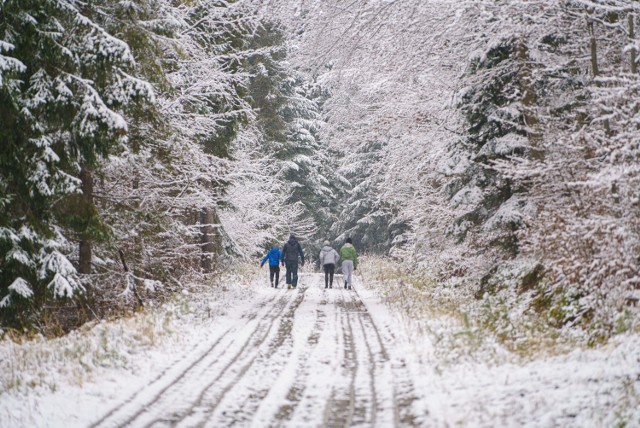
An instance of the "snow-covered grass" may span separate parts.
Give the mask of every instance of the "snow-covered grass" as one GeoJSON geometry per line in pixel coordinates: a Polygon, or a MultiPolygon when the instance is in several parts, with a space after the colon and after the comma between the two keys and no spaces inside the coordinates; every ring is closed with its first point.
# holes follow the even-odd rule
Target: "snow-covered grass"
{"type": "Polygon", "coordinates": [[[29,339],[6,335],[0,343],[0,426],[29,426],[30,417],[36,426],[39,409],[44,405],[37,400],[40,395],[54,396],[47,402],[60,408],[52,413],[60,415],[60,420],[68,420],[67,414],[77,410],[66,394],[56,394],[57,391],[69,389],[81,394],[83,405],[97,408],[101,401],[98,396],[124,397],[127,392],[139,387],[153,375],[154,371],[170,365],[198,346],[198,340],[207,335],[206,331],[216,319],[231,310],[238,310],[253,291],[258,280],[256,268],[240,265],[234,271],[211,279],[206,283],[184,285],[184,289],[170,301],[156,308],[150,308],[125,318],[89,323],[61,338],[47,339],[41,336],[29,339]],[[93,389],[100,389],[100,395],[93,389]]]}
{"type": "MultiPolygon", "coordinates": [[[[402,354],[416,356],[411,365],[421,396],[420,405],[445,426],[616,426],[621,427],[640,426],[640,333],[627,329],[624,333],[613,336],[607,343],[589,346],[577,334],[572,340],[568,334],[560,335],[544,321],[532,326],[534,317],[520,311],[524,320],[516,319],[512,301],[502,301],[487,309],[487,303],[478,300],[479,309],[469,302],[474,296],[463,295],[462,290],[445,288],[389,260],[363,256],[358,272],[365,289],[361,294],[375,294],[402,323],[411,336],[407,340],[409,345],[401,350],[402,354]],[[504,321],[512,317],[510,334],[504,335],[502,329],[492,325],[490,313],[504,321]]],[[[368,304],[372,317],[380,311],[368,304]]]]}
{"type": "MultiPolygon", "coordinates": [[[[365,284],[375,290],[377,294],[403,316],[412,329],[429,335],[442,351],[443,361],[453,361],[478,351],[485,359],[489,356],[527,359],[547,355],[563,354],[580,347],[594,346],[588,331],[570,324],[558,327],[552,311],[535,311],[537,297],[533,291],[519,292],[517,285],[521,272],[531,271],[519,266],[510,266],[494,277],[502,283],[493,285],[497,290],[478,299],[470,291],[471,287],[449,286],[437,283],[422,272],[417,271],[409,272],[404,265],[380,257],[364,257],[359,270],[365,284]]],[[[640,321],[635,310],[620,315],[620,327],[616,334],[640,335],[640,321]]]]}
{"type": "Polygon", "coordinates": [[[474,359],[477,354],[484,358],[510,355],[493,334],[466,311],[463,303],[471,297],[464,296],[462,290],[454,288],[442,288],[427,277],[406,271],[405,266],[399,265],[388,259],[375,257],[363,257],[359,269],[359,273],[366,287],[371,289],[401,317],[409,329],[429,338],[433,345],[433,350],[439,358],[441,364],[451,364],[465,358],[474,359]]]}

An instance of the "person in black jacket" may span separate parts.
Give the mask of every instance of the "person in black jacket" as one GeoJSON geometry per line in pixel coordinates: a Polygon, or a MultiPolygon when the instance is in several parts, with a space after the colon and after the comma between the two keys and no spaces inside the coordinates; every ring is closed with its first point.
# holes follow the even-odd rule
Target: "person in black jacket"
{"type": "Polygon", "coordinates": [[[282,265],[286,267],[286,283],[289,288],[296,288],[298,280],[298,257],[300,257],[301,266],[304,266],[304,253],[302,248],[295,236],[291,234],[288,241],[284,246],[282,252],[282,265]]]}

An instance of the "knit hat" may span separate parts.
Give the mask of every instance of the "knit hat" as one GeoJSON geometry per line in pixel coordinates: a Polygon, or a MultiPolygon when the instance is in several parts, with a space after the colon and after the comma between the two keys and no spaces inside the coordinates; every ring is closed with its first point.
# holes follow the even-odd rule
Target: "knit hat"
{"type": "Polygon", "coordinates": [[[346,238],[346,243],[352,244],[352,240],[349,236],[349,238],[346,238]]]}
{"type": "Polygon", "coordinates": [[[327,240],[325,240],[323,244],[325,246],[330,246],[330,242],[327,240]]]}

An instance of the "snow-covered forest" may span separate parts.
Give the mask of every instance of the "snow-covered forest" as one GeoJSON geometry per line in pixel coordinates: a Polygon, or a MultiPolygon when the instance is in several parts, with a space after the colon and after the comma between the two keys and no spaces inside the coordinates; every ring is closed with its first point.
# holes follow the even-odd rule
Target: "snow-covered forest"
{"type": "Polygon", "coordinates": [[[255,6],[247,2],[95,1],[3,1],[1,15],[2,152],[1,169],[0,283],[3,326],[21,328],[71,327],[126,307],[134,308],[178,290],[184,278],[215,272],[237,259],[253,257],[260,248],[293,232],[312,239],[327,222],[337,186],[330,182],[330,166],[320,142],[322,90],[289,65],[284,26],[257,15],[255,6]]]}
{"type": "Polygon", "coordinates": [[[523,318],[541,320],[553,329],[580,330],[593,343],[636,327],[639,283],[639,152],[638,3],[618,0],[478,1],[361,0],[347,4],[330,0],[93,1],[55,0],[26,2],[6,0],[0,12],[1,167],[0,172],[0,314],[4,328],[28,328],[50,333],[167,298],[187,279],[209,274],[251,257],[295,232],[313,250],[325,237],[337,243],[350,235],[361,250],[388,256],[444,293],[451,294],[476,317],[495,318],[496,329],[517,328],[523,318]]]}
{"type": "Polygon", "coordinates": [[[525,322],[541,321],[555,329],[581,329],[588,341],[598,341],[637,325],[639,289],[638,168],[638,41],[637,32],[639,4],[627,1],[480,1],[476,2],[362,1],[347,8],[340,2],[281,2],[280,16],[294,16],[289,26],[297,28],[293,62],[332,94],[322,107],[326,124],[321,137],[342,153],[337,170],[350,183],[333,228],[338,234],[355,236],[362,248],[388,253],[447,293],[468,298],[462,304],[477,317],[487,317],[503,335],[525,322]]]}
{"type": "MultiPolygon", "coordinates": [[[[409,359],[386,349],[396,338],[391,312],[439,346],[429,357],[448,364],[475,352],[495,357],[494,346],[519,356],[565,355],[575,347],[595,349],[583,359],[602,371],[599,350],[609,349],[621,373],[612,374],[621,401],[565,421],[567,410],[549,424],[581,425],[594,415],[603,426],[639,422],[640,383],[623,370],[637,363],[640,311],[640,1],[627,0],[1,0],[0,5],[0,319],[1,355],[34,355],[43,362],[57,352],[20,347],[23,340],[58,338],[78,350],[76,333],[95,327],[105,342],[92,363],[110,358],[130,343],[100,321],[144,318],[152,339],[194,325],[200,336],[187,339],[216,346],[228,333],[207,337],[200,318],[223,317],[236,305],[250,318],[270,309],[290,318],[318,316],[303,294],[340,320],[333,335],[348,327],[351,337],[327,346],[366,346],[358,337],[376,335],[379,344],[365,343],[371,358],[397,365],[377,367],[395,387],[388,397],[375,388],[375,364],[371,371],[371,408],[358,416],[352,392],[349,422],[360,416],[364,425],[449,426],[451,415],[441,414],[444,425],[431,425],[419,417],[421,402],[409,359]],[[251,290],[247,263],[256,266],[271,246],[282,247],[291,233],[299,238],[309,260],[305,267],[309,286],[274,304],[266,292],[251,290]],[[365,262],[358,273],[358,297],[321,297],[313,275],[323,240],[339,248],[349,236],[365,262]],[[348,313],[359,314],[360,333],[354,333],[348,313]]],[[[275,416],[263,404],[250,420],[295,426],[307,420],[303,412],[284,409],[275,416]]],[[[279,352],[310,354],[317,351],[283,339],[292,327],[284,323],[273,340],[279,352]]],[[[284,322],[273,313],[237,334],[270,338],[271,325],[284,322]]],[[[318,320],[292,332],[312,344],[329,343],[318,320]]],[[[49,380],[23,381],[1,366],[0,393],[49,380]]],[[[136,422],[122,404],[91,426],[136,422]]],[[[248,383],[254,358],[242,353],[247,346],[232,348],[251,362],[237,380],[248,383]]],[[[539,416],[534,409],[522,419],[502,419],[508,425],[539,416]]],[[[227,425],[222,407],[206,410],[227,425]]],[[[493,427],[496,419],[485,415],[476,425],[493,427]]],[[[298,395],[307,385],[285,385],[298,395]]],[[[455,395],[458,383],[440,382],[455,395]]],[[[324,412],[324,425],[338,422],[324,412]]],[[[326,405],[341,407],[333,394],[326,405]]],[[[581,362],[582,356],[553,364],[581,362]]],[[[233,387],[221,385],[223,399],[233,387]]],[[[585,397],[576,408],[590,407],[585,397]]]]}

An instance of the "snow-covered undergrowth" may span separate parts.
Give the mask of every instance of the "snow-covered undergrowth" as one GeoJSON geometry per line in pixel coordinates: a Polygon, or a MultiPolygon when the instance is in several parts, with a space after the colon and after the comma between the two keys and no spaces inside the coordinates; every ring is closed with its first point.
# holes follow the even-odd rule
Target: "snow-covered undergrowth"
{"type": "MultiPolygon", "coordinates": [[[[0,408],[0,426],[12,426],[18,421],[27,425],[24,418],[31,411],[38,415],[38,395],[55,393],[71,387],[80,392],[87,386],[94,384],[101,390],[107,385],[113,386],[112,394],[122,396],[139,385],[130,378],[135,375],[142,381],[163,366],[170,366],[172,360],[179,358],[190,349],[195,349],[206,331],[217,318],[239,308],[254,291],[257,271],[249,266],[238,266],[233,273],[223,274],[204,283],[186,285],[181,294],[159,307],[146,309],[129,317],[87,324],[63,337],[52,339],[39,337],[21,342],[6,335],[0,342],[0,400],[3,404],[0,408]],[[12,411],[11,402],[22,402],[16,413],[12,411]],[[106,372],[109,376],[108,383],[102,378],[106,372]]],[[[59,404],[61,413],[73,411],[73,403],[59,404]]],[[[87,399],[84,394],[81,399],[87,406],[87,399]]]]}
{"type": "Polygon", "coordinates": [[[445,365],[458,362],[465,358],[474,360],[481,356],[485,359],[510,356],[510,352],[485,325],[471,315],[468,310],[468,303],[474,298],[465,289],[441,287],[427,277],[415,272],[408,272],[405,266],[384,258],[367,257],[362,260],[359,270],[365,285],[376,292],[403,320],[409,329],[429,338],[433,345],[433,351],[440,363],[445,365]]]}
{"type": "MultiPolygon", "coordinates": [[[[540,297],[532,290],[523,291],[518,289],[524,273],[531,272],[534,266],[523,266],[524,261],[516,261],[495,274],[491,280],[492,293],[486,293],[480,299],[471,292],[472,287],[450,286],[437,283],[421,271],[408,272],[406,266],[384,258],[369,257],[362,260],[361,274],[365,283],[372,287],[383,300],[399,311],[413,328],[429,335],[442,351],[443,361],[455,361],[460,357],[478,352],[484,358],[490,356],[528,359],[540,356],[566,353],[578,347],[587,347],[593,344],[590,332],[572,324],[558,325],[554,314],[555,308],[536,311],[540,297]]],[[[640,333],[640,323],[637,309],[632,308],[620,315],[620,329],[613,335],[626,334],[631,335],[640,333]]]]}
{"type": "Polygon", "coordinates": [[[403,330],[409,332],[410,353],[403,349],[404,354],[416,353],[413,368],[425,408],[446,426],[640,426],[640,334],[631,331],[613,336],[607,343],[589,347],[583,338],[588,335],[560,333],[541,320],[535,321],[535,316],[512,306],[522,300],[506,299],[489,309],[486,299],[478,300],[456,288],[445,288],[387,259],[363,257],[357,272],[366,290],[360,293],[376,295],[404,325],[403,330]],[[509,334],[504,334],[504,325],[510,325],[509,334]],[[499,319],[493,318],[497,312],[502,314],[499,319]],[[516,319],[519,312],[522,320],[516,319]]]}

